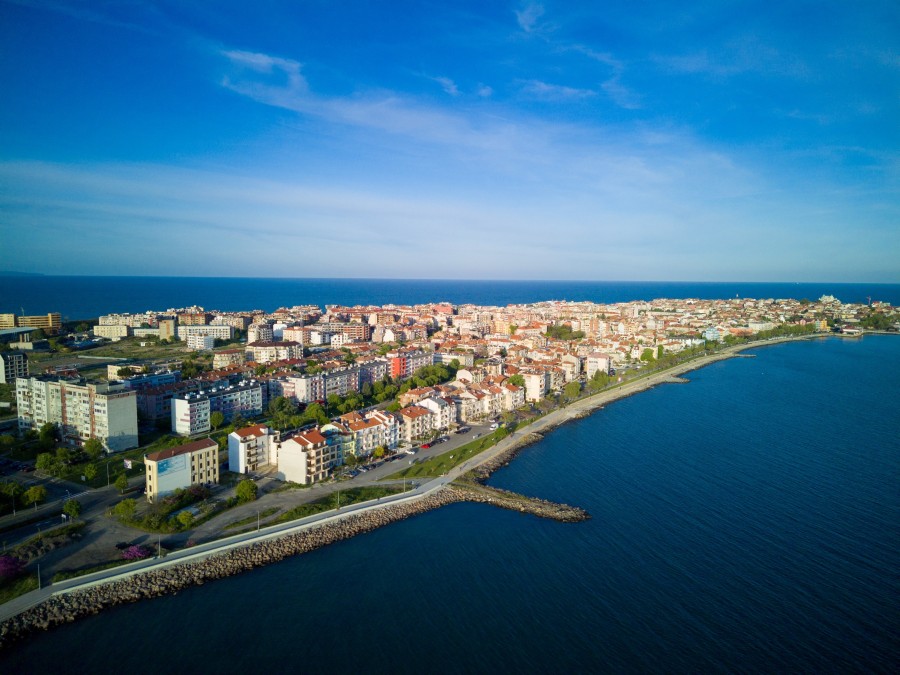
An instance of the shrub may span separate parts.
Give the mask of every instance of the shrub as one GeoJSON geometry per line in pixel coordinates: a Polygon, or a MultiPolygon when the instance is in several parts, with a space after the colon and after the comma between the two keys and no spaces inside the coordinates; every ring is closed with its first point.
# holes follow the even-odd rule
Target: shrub
{"type": "Polygon", "coordinates": [[[122,559],[129,561],[135,561],[144,559],[150,556],[152,552],[148,547],[141,545],[132,545],[122,551],[122,559]]]}
{"type": "Polygon", "coordinates": [[[0,556],[0,582],[5,582],[13,579],[21,573],[24,568],[24,562],[15,556],[8,555],[0,556]]]}

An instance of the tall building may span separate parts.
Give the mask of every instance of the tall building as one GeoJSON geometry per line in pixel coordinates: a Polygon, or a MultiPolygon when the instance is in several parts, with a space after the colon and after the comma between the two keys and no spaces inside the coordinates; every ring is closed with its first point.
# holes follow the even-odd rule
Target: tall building
{"type": "Polygon", "coordinates": [[[202,440],[144,455],[146,471],[146,493],[148,501],[154,502],[159,498],[193,485],[201,485],[217,483],[219,478],[218,445],[216,441],[209,439],[202,440]]]}
{"type": "Polygon", "coordinates": [[[14,384],[17,378],[22,377],[24,378],[28,376],[28,364],[27,357],[24,353],[18,352],[4,352],[0,354],[2,361],[0,369],[0,383],[9,384],[14,384]]]}
{"type": "Polygon", "coordinates": [[[49,376],[16,378],[16,387],[19,430],[24,431],[51,423],[58,425],[63,439],[79,445],[89,438],[98,438],[109,452],[117,452],[138,446],[136,392],[119,383],[91,383],[81,379],[67,380],[49,376]]]}
{"type": "Polygon", "coordinates": [[[249,381],[237,385],[216,387],[203,392],[178,394],[171,398],[171,422],[173,432],[183,435],[191,435],[208,432],[211,428],[210,419],[211,412],[221,412],[226,420],[231,420],[237,413],[246,418],[263,414],[262,386],[259,382],[249,381]]]}

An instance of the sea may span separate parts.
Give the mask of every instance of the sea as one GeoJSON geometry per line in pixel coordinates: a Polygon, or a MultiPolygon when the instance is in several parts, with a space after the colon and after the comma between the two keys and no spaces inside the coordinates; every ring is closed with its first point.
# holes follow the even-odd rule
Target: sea
{"type": "Polygon", "coordinates": [[[829,294],[846,303],[887,302],[895,306],[900,305],[900,284],[704,282],[614,281],[513,281],[479,280],[210,278],[206,277],[148,277],[5,275],[0,274],[0,312],[33,315],[58,312],[67,320],[91,319],[107,313],[137,313],[198,305],[208,310],[237,311],[259,309],[267,311],[299,305],[348,305],[418,304],[444,301],[456,304],[469,303],[494,306],[554,300],[587,301],[610,303],[667,298],[727,299],[735,298],[776,299],[790,298],[814,300],[829,294]]]}
{"type": "MultiPolygon", "coordinates": [[[[490,478],[491,485],[588,509],[590,521],[564,524],[477,504],[451,505],[305,555],[168,596],[116,608],[30,638],[0,652],[0,673],[202,672],[409,673],[772,673],[894,673],[900,658],[900,336],[868,335],[853,340],[833,337],[761,347],[687,373],[687,384],[666,384],[614,403],[551,432],[490,478]]],[[[503,304],[500,291],[447,281],[404,301],[423,298],[503,304]]],[[[522,283],[521,295],[506,302],[553,298],[579,299],[577,286],[543,287],[538,299],[522,283]]],[[[832,286],[802,295],[833,294],[847,302],[879,289],[832,286]]],[[[97,311],[129,311],[162,306],[148,295],[138,305],[94,306],[97,311]]],[[[647,284],[640,297],[674,297],[673,286],[647,284]]],[[[386,282],[366,303],[388,302],[392,282],[386,282]]],[[[353,295],[323,288],[323,295],[348,305],[353,295]]],[[[758,296],[790,297],[784,286],[772,285],[758,296]]],[[[603,301],[630,300],[602,283],[603,301]]],[[[708,297],[699,286],[685,286],[683,296],[708,297]]],[[[731,298],[731,290],[711,285],[709,292],[731,298]]],[[[741,297],[753,297],[752,287],[737,285],[741,297]]],[[[180,301],[215,306],[222,299],[180,301]]],[[[305,296],[277,304],[314,302],[305,296]]]]}

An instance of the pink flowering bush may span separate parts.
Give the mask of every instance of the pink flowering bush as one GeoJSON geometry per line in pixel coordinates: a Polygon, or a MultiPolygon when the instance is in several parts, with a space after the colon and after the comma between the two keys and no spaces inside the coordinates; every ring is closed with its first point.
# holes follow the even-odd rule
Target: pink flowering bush
{"type": "Polygon", "coordinates": [[[132,545],[122,551],[122,559],[130,561],[135,561],[144,559],[150,556],[152,552],[148,547],[140,545],[132,545]]]}
{"type": "Polygon", "coordinates": [[[24,562],[16,557],[9,555],[0,556],[0,582],[4,582],[12,579],[18,576],[22,571],[24,567],[24,562]]]}

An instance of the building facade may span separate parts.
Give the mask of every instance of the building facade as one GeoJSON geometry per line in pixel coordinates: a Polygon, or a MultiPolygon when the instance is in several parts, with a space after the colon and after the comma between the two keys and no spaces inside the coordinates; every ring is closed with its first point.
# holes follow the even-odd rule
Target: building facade
{"type": "Polygon", "coordinates": [[[46,376],[37,377],[17,378],[16,385],[19,430],[38,429],[46,423],[52,423],[58,426],[64,440],[79,445],[90,438],[98,438],[109,452],[117,452],[138,446],[136,392],[119,383],[90,383],[80,379],[68,380],[46,376]]]}
{"type": "Polygon", "coordinates": [[[178,489],[184,489],[193,485],[206,485],[218,483],[219,477],[218,444],[210,439],[203,439],[191,443],[144,455],[147,500],[152,503],[178,489]]]}

